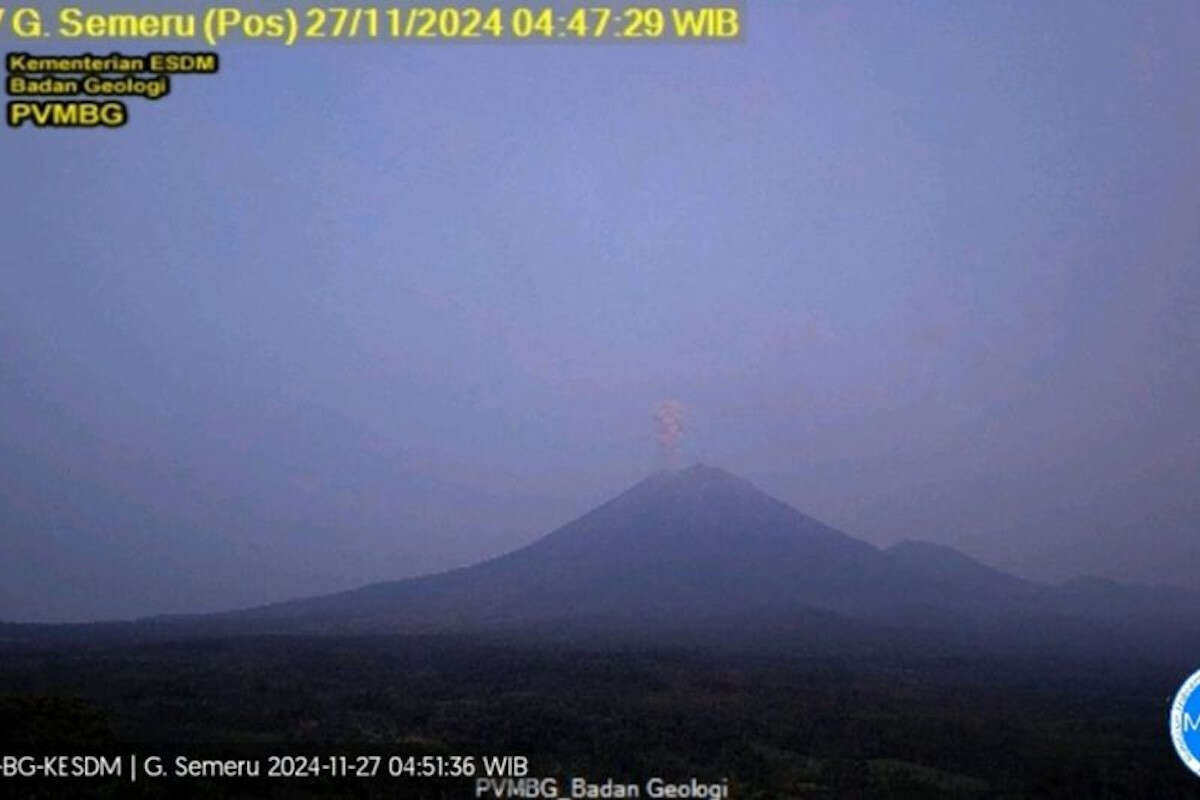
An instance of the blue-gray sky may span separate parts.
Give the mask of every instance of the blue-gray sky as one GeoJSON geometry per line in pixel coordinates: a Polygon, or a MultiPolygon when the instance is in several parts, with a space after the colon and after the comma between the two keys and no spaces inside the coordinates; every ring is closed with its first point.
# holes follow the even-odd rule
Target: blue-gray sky
{"type": "Polygon", "coordinates": [[[740,473],[807,513],[879,545],[912,537],[949,543],[1005,569],[1048,580],[1085,572],[1141,581],[1200,582],[1200,26],[1196,2],[763,2],[751,2],[743,42],[725,45],[244,45],[225,47],[219,76],[182,78],[160,104],[134,103],[130,124],[119,132],[0,131],[0,526],[0,619],[67,620],[223,608],[341,588],[468,562],[529,542],[663,465],[651,415],[668,398],[686,409],[681,460],[701,460],[740,473]]]}

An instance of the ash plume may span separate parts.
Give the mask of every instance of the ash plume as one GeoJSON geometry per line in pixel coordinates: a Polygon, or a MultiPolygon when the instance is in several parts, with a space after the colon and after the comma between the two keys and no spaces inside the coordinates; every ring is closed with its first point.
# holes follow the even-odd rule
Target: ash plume
{"type": "Polygon", "coordinates": [[[677,459],[680,442],[684,432],[682,404],[674,400],[666,400],[660,404],[653,416],[657,426],[657,440],[664,458],[670,463],[674,463],[677,459]]]}

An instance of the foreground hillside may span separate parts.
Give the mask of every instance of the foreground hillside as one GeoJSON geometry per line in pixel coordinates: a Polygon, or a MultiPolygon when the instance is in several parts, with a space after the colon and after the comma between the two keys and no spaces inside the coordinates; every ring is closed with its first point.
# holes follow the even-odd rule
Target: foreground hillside
{"type": "MultiPolygon", "coordinates": [[[[355,639],[320,637],[228,640],[115,648],[7,650],[0,659],[0,729],[8,742],[92,751],[106,746],[149,752],[175,744],[182,752],[207,754],[219,742],[226,757],[250,753],[519,754],[529,757],[533,775],[606,776],[637,782],[653,775],[729,781],[732,798],[757,799],[877,797],[950,798],[1192,797],[1196,780],[1175,759],[1165,734],[1166,703],[1179,677],[1169,672],[1104,670],[1089,664],[1002,662],[976,655],[931,652],[785,657],[722,655],[675,649],[584,649],[476,639],[370,637],[355,639]]],[[[469,781],[312,781],[193,781],[185,787],[198,797],[473,797],[469,781]]],[[[115,786],[113,796],[156,796],[146,784],[115,786]]],[[[78,782],[79,796],[98,796],[98,784],[78,782]]]]}

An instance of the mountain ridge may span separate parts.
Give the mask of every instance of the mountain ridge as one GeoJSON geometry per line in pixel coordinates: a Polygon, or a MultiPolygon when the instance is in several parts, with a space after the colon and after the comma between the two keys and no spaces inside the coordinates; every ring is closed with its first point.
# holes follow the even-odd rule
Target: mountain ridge
{"type": "Polygon", "coordinates": [[[217,614],[164,616],[117,624],[123,630],[169,636],[263,634],[408,634],[554,630],[581,634],[671,636],[685,633],[747,640],[798,635],[827,639],[892,631],[923,631],[990,644],[1101,637],[1106,626],[1133,638],[1168,635],[1180,625],[1200,631],[1194,614],[1180,609],[1190,595],[1085,581],[1054,586],[1039,584],[997,570],[944,545],[910,540],[881,549],[811,518],[740,477],[714,467],[698,464],[681,470],[655,472],[596,508],[521,548],[475,564],[443,572],[217,614]]]}

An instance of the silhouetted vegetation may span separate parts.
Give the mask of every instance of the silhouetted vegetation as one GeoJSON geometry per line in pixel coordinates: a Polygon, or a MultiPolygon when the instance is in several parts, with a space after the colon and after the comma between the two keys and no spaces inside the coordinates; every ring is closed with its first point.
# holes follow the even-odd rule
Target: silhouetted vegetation
{"type": "MultiPolygon", "coordinates": [[[[951,653],[807,656],[694,652],[683,649],[592,647],[484,639],[398,638],[270,638],[57,649],[8,649],[0,660],[0,724],[7,752],[41,749],[78,752],[111,748],[207,753],[216,747],[237,751],[439,754],[524,754],[535,775],[640,781],[655,774],[674,779],[727,777],[736,798],[845,797],[1193,797],[1198,785],[1172,754],[1165,723],[1168,699],[1181,676],[1171,670],[1091,670],[1086,663],[1036,663],[951,653]]],[[[169,793],[187,796],[472,796],[470,782],[320,781],[198,781],[172,785],[169,793]]],[[[167,786],[111,784],[112,796],[158,796],[167,786]]],[[[77,783],[69,787],[93,797],[99,787],[77,783]]],[[[7,782],[10,793],[25,785],[7,782]]]]}

